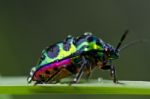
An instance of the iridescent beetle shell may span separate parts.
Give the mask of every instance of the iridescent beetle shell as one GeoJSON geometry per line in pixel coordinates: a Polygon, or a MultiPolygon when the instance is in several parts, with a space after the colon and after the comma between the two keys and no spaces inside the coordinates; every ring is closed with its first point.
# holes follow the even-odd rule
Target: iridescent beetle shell
{"type": "MultiPolygon", "coordinates": [[[[107,64],[107,60],[112,59],[116,59],[119,57],[118,53],[116,53],[115,49],[110,45],[104,42],[99,38],[95,36],[90,33],[85,33],[85,34],[78,37],[76,37],[68,36],[65,40],[52,45],[43,50],[42,53],[40,60],[36,66],[32,68],[28,80],[29,84],[32,81],[36,81],[36,83],[48,83],[46,82],[52,83],[49,81],[56,81],[56,82],[63,78],[67,77],[71,75],[74,75],[78,73],[81,66],[81,64],[79,64],[81,61],[81,55],[84,55],[89,62],[90,64],[90,69],[92,69],[96,66],[98,66],[99,61],[101,64],[102,65],[98,67],[102,67],[107,64]]],[[[85,68],[85,71],[89,71],[89,67],[88,65],[86,70],[85,68]]]]}

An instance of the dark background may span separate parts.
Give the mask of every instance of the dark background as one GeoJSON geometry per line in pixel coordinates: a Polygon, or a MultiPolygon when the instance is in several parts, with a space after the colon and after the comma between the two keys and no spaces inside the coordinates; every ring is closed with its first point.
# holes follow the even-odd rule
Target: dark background
{"type": "MultiPolygon", "coordinates": [[[[129,28],[130,32],[125,41],[124,44],[131,41],[145,38],[148,39],[150,38],[150,0],[5,0],[0,2],[0,74],[3,76],[27,76],[32,66],[34,66],[40,56],[41,52],[45,47],[54,43],[62,40],[68,35],[78,36],[86,32],[91,32],[105,41],[109,43],[115,47],[124,31],[129,28]]],[[[116,64],[117,74],[120,80],[143,80],[150,81],[150,65],[149,60],[150,52],[150,43],[141,43],[126,49],[120,53],[121,55],[120,59],[113,62],[116,64]]],[[[92,77],[103,77],[103,72],[96,71],[92,77]]],[[[109,73],[106,72],[107,77],[109,73]]]]}
{"type": "MultiPolygon", "coordinates": [[[[121,36],[126,29],[130,30],[129,34],[124,43],[143,38],[150,39],[150,10],[150,1],[146,0],[140,1],[142,0],[47,0],[43,1],[25,0],[19,0],[7,1],[0,3],[1,10],[0,15],[0,56],[0,71],[1,75],[8,75],[12,76],[19,75],[27,75],[31,67],[35,65],[37,61],[40,56],[41,52],[45,47],[63,39],[69,34],[75,36],[80,35],[88,31],[103,39],[104,41],[116,46],[121,36]]],[[[150,66],[149,60],[150,52],[150,47],[149,43],[141,43],[133,46],[125,50],[120,53],[121,55],[120,59],[115,61],[115,63],[117,66],[117,73],[120,79],[137,80],[150,80],[149,74],[150,66]]]]}

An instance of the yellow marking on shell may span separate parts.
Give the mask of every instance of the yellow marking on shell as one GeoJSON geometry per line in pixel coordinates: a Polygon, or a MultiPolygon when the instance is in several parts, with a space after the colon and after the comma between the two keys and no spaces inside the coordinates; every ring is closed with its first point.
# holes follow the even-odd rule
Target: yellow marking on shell
{"type": "Polygon", "coordinates": [[[78,50],[79,50],[84,46],[89,46],[89,48],[84,48],[84,51],[88,51],[93,49],[98,50],[96,49],[101,50],[102,50],[102,47],[97,45],[96,42],[90,42],[92,43],[87,42],[83,42],[82,44],[78,46],[78,50]]]}
{"type": "Polygon", "coordinates": [[[68,56],[71,55],[71,54],[76,52],[76,48],[74,44],[72,43],[71,42],[70,49],[67,51],[65,51],[62,46],[64,45],[61,43],[57,45],[59,46],[59,52],[58,56],[54,57],[56,58],[51,58],[49,57],[45,54],[47,56],[45,60],[46,60],[46,63],[49,63],[54,61],[63,59],[63,58],[68,56]]]}
{"type": "Polygon", "coordinates": [[[62,46],[63,46],[63,44],[59,45],[60,51],[57,57],[57,59],[61,59],[70,55],[75,52],[76,52],[76,46],[75,48],[74,44],[71,43],[70,48],[68,51],[65,51],[62,46]]]}
{"type": "Polygon", "coordinates": [[[102,47],[97,45],[96,42],[92,42],[89,44],[90,48],[91,49],[93,49],[98,50],[96,49],[101,50],[104,49],[102,47]]]}
{"type": "Polygon", "coordinates": [[[93,45],[93,49],[98,49],[98,46],[94,43],[93,45]]]}
{"type": "Polygon", "coordinates": [[[53,59],[48,57],[46,53],[45,56],[46,56],[45,59],[46,63],[49,63],[55,60],[55,58],[53,58],[53,59]]]}
{"type": "Polygon", "coordinates": [[[89,46],[89,48],[85,48],[82,50],[87,51],[94,49],[96,50],[96,49],[100,50],[104,49],[100,46],[99,46],[94,42],[88,43],[90,42],[84,42],[81,44],[76,48],[76,47],[71,41],[70,45],[70,49],[67,51],[63,49],[63,43],[60,43],[58,44],[59,48],[59,52],[58,56],[57,56],[54,58],[52,58],[48,57],[46,53],[45,54],[46,57],[44,58],[46,58],[45,61],[44,60],[42,64],[50,63],[56,61],[56,60],[60,60],[72,54],[73,52],[74,54],[77,50],[81,50],[82,47],[86,45],[87,46],[89,46]]]}

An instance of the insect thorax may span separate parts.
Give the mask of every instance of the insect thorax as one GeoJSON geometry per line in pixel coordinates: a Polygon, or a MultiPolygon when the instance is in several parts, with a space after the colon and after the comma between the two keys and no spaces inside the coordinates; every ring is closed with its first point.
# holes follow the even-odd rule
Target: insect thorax
{"type": "Polygon", "coordinates": [[[85,51],[83,52],[92,51],[102,51],[104,47],[102,46],[104,46],[104,42],[99,38],[95,37],[97,36],[89,35],[85,35],[80,37],[76,40],[76,47],[78,51],[85,51]]]}

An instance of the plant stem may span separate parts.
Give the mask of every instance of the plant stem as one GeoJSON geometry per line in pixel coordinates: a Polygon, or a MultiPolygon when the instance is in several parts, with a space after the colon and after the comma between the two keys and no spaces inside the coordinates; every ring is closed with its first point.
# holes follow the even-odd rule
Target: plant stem
{"type": "Polygon", "coordinates": [[[59,84],[61,83],[55,84],[45,84],[34,86],[33,85],[33,84],[28,85],[26,79],[26,77],[1,77],[0,80],[0,94],[37,94],[41,93],[62,94],[128,94],[145,95],[150,95],[150,82],[146,81],[120,81],[119,80],[120,84],[115,84],[110,80],[101,80],[103,79],[97,80],[90,80],[88,81],[82,80],[81,83],[77,84],[70,85],[67,83],[59,84]]]}

